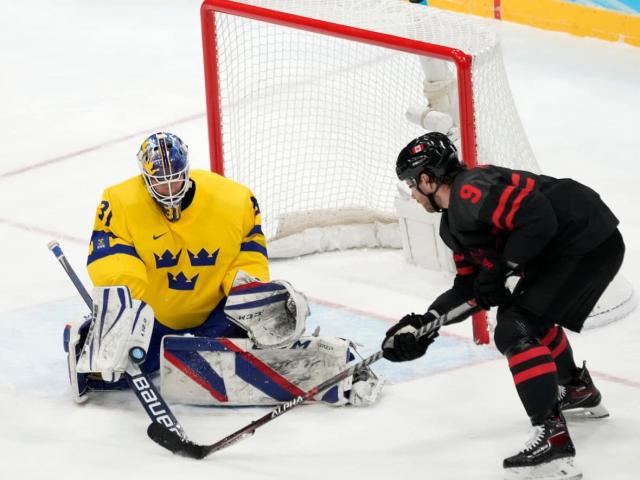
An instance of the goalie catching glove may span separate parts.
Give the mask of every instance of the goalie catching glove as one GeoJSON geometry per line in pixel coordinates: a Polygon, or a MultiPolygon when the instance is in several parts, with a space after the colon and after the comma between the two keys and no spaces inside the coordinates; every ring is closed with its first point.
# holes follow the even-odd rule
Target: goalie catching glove
{"type": "Polygon", "coordinates": [[[273,348],[289,346],[299,339],[305,329],[305,321],[309,314],[309,306],[306,298],[302,293],[295,290],[287,281],[275,280],[271,282],[261,282],[240,270],[234,279],[225,307],[225,313],[229,319],[247,331],[248,336],[258,348],[273,348]]]}
{"type": "Polygon", "coordinates": [[[111,286],[109,287],[96,287],[93,291],[93,313],[92,320],[86,340],[76,366],[76,373],[100,373],[104,381],[111,382],[117,381],[130,363],[129,352],[135,347],[146,353],[150,342],[153,328],[154,316],[152,308],[143,301],[132,298],[128,286],[111,286]]]}
{"type": "Polygon", "coordinates": [[[424,355],[428,347],[438,335],[439,325],[438,318],[439,316],[435,310],[431,310],[423,315],[413,313],[406,315],[395,325],[386,332],[386,336],[382,344],[383,355],[385,359],[394,362],[400,362],[414,360],[424,355]],[[417,336],[419,330],[427,325],[427,333],[419,338],[417,336]]]}

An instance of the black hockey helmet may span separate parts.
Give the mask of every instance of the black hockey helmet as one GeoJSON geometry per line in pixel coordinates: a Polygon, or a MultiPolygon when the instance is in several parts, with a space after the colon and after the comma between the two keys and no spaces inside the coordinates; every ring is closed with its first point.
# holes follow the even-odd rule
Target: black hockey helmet
{"type": "Polygon", "coordinates": [[[459,161],[456,147],[446,135],[438,132],[430,132],[415,139],[402,149],[398,156],[396,164],[396,174],[401,181],[411,181],[418,185],[420,174],[425,173],[438,183],[450,183],[451,179],[465,167],[459,161]]]}

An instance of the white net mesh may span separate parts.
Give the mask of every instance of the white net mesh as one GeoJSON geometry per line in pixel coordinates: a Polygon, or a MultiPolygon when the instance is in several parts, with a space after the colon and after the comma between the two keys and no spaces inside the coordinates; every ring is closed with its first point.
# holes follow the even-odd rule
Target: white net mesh
{"type": "MultiPolygon", "coordinates": [[[[396,187],[394,169],[397,153],[410,140],[426,132],[407,120],[404,113],[409,105],[424,104],[423,85],[424,75],[417,56],[395,50],[222,13],[215,14],[225,175],[251,187],[262,206],[264,231],[270,239],[283,233],[277,230],[292,213],[306,212],[293,222],[298,230],[314,224],[315,212],[348,212],[351,222],[363,209],[387,217],[393,216],[396,187]]],[[[459,49],[473,56],[472,80],[478,163],[491,163],[534,170],[538,169],[514,106],[495,35],[479,19],[394,0],[249,0],[244,3],[459,49]]]]}

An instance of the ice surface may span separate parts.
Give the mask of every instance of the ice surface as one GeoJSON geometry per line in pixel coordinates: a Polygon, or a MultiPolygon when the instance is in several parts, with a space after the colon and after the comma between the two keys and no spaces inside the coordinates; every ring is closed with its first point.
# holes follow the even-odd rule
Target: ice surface
{"type": "MultiPolygon", "coordinates": [[[[147,418],[131,393],[121,392],[95,399],[78,408],[67,395],[66,367],[62,349],[63,324],[83,313],[85,307],[45,244],[57,238],[82,279],[89,283],[83,266],[95,208],[103,187],[136,174],[135,154],[143,136],[160,128],[170,129],[187,140],[195,168],[208,168],[198,0],[80,1],[76,0],[13,2],[0,0],[0,126],[2,130],[0,240],[4,254],[0,279],[0,401],[2,478],[184,478],[285,479],[364,478],[499,479],[502,459],[522,446],[529,426],[504,361],[489,347],[473,347],[468,323],[451,327],[422,361],[401,368],[381,361],[379,369],[391,378],[378,405],[364,409],[303,406],[259,431],[256,435],[201,463],[173,456],[146,439],[147,418]]],[[[640,100],[640,49],[497,22],[513,93],[540,165],[548,175],[573,177],[597,189],[619,217],[628,248],[623,273],[639,292],[640,240],[638,107],[640,100]]],[[[316,316],[327,333],[349,336],[373,350],[387,326],[406,312],[421,311],[451,280],[446,274],[429,272],[403,264],[400,251],[365,250],[326,254],[272,263],[273,278],[286,278],[312,298],[316,316]]],[[[586,479],[636,479],[640,468],[640,340],[639,311],[625,319],[571,338],[577,360],[586,358],[612,417],[596,422],[569,422],[586,479]]],[[[265,413],[264,409],[209,409],[179,406],[173,409],[194,441],[211,443],[265,413]]]]}

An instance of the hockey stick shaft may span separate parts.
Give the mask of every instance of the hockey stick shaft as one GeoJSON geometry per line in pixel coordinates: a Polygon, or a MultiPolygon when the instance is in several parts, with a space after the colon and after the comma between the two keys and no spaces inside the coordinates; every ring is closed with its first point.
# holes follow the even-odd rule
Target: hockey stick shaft
{"type": "MultiPolygon", "coordinates": [[[[180,437],[186,440],[186,436],[184,430],[175,417],[160,394],[146,374],[142,372],[137,364],[132,361],[124,375],[128,384],[138,399],[145,411],[152,421],[162,425],[180,437]]],[[[91,312],[93,312],[93,305],[92,298],[68,261],[58,242],[52,240],[48,245],[49,250],[53,253],[73,283],[82,298],[91,312]]]]}
{"type": "MultiPolygon", "coordinates": [[[[151,424],[148,429],[148,434],[154,441],[173,452],[189,457],[201,459],[234,443],[254,434],[255,430],[284,414],[320,393],[332,387],[352,375],[357,371],[367,367],[383,357],[383,351],[380,350],[323,382],[304,393],[278,406],[270,412],[217,442],[209,445],[199,445],[189,441],[182,440],[157,424],[151,424]]],[[[474,302],[464,303],[432,322],[420,328],[417,333],[418,337],[430,334],[441,326],[462,316],[469,315],[480,308],[474,302]]]]}
{"type": "Polygon", "coordinates": [[[147,414],[154,424],[159,424],[173,432],[181,438],[186,441],[187,437],[183,428],[147,375],[139,369],[138,365],[132,364],[128,367],[132,372],[127,371],[124,375],[128,384],[138,399],[147,414]]]}
{"type": "Polygon", "coordinates": [[[358,370],[367,367],[382,358],[382,351],[379,351],[374,354],[364,359],[314,387],[303,394],[298,396],[291,400],[280,405],[270,412],[262,417],[210,446],[207,450],[207,454],[212,453],[225,447],[244,437],[254,433],[256,429],[277,418],[320,393],[332,387],[341,381],[353,375],[358,370]]]}
{"type": "Polygon", "coordinates": [[[210,445],[201,445],[188,441],[184,441],[161,426],[155,423],[150,424],[148,428],[148,434],[151,439],[174,453],[192,458],[201,459],[234,443],[254,434],[255,430],[286,413],[301,404],[335,385],[346,378],[354,374],[356,370],[362,369],[380,359],[384,353],[379,351],[355,364],[302,394],[280,405],[265,415],[227,436],[221,440],[210,445]]]}
{"type": "MultiPolygon", "coordinates": [[[[280,405],[269,413],[211,446],[209,454],[232,443],[241,437],[246,433],[251,432],[294,408],[304,402],[314,397],[318,394],[332,387],[341,381],[351,376],[357,371],[365,368],[377,361],[383,357],[383,351],[381,350],[373,354],[314,387],[302,395],[300,395],[291,400],[280,405]]],[[[475,305],[464,303],[446,314],[439,317],[436,323],[421,327],[417,333],[418,338],[431,333],[438,328],[449,321],[469,313],[476,308],[475,305]]]]}
{"type": "Polygon", "coordinates": [[[48,245],[49,250],[53,253],[71,280],[90,311],[92,310],[92,298],[78,277],[66,258],[58,242],[56,241],[51,241],[48,245]]]}

